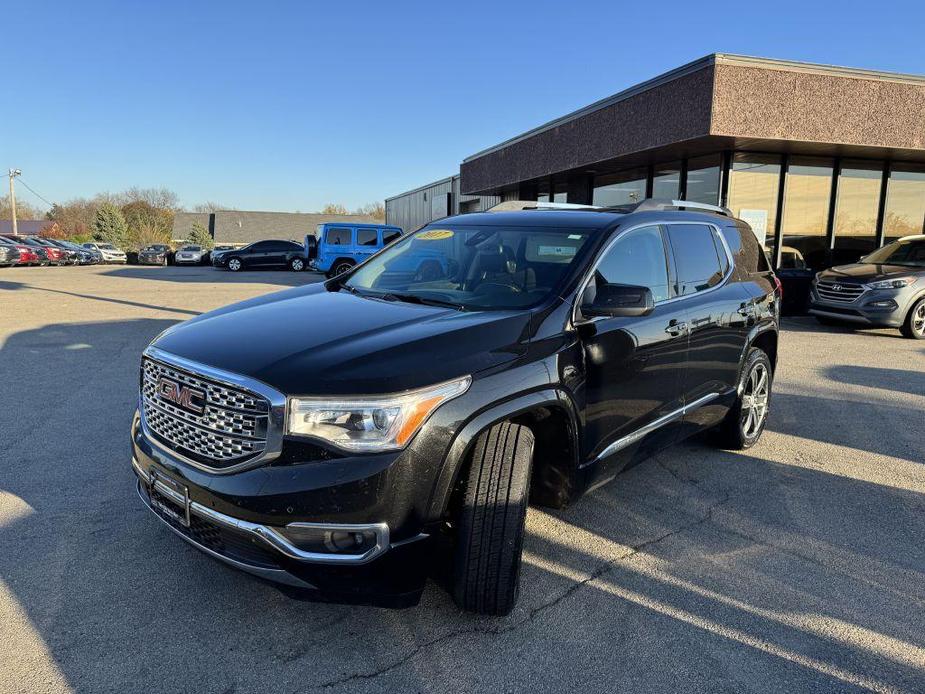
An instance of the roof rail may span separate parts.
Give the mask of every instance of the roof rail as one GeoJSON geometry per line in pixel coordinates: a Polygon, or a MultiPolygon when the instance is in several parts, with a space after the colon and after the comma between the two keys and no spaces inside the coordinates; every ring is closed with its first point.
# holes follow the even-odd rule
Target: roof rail
{"type": "Polygon", "coordinates": [[[607,210],[603,207],[571,203],[547,202],[516,200],[500,202],[487,210],[489,212],[500,212],[526,210],[607,210]]]}
{"type": "Polygon", "coordinates": [[[626,206],[618,209],[636,212],[641,211],[649,211],[671,209],[686,209],[707,211],[717,213],[729,217],[733,216],[731,210],[722,206],[683,200],[662,200],[649,198],[642,201],[632,206],[626,206]]]}

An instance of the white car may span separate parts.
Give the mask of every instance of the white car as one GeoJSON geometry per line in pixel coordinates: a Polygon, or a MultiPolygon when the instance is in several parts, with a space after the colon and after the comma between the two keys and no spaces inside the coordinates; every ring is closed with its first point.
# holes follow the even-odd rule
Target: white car
{"type": "Polygon", "coordinates": [[[111,244],[107,243],[99,243],[93,242],[81,244],[86,248],[96,250],[102,255],[102,259],[104,263],[114,263],[125,264],[127,261],[127,257],[124,251],[118,249],[111,244]]]}
{"type": "Polygon", "coordinates": [[[201,246],[195,245],[188,245],[180,248],[175,255],[175,264],[202,264],[203,257],[206,252],[201,246]]]}

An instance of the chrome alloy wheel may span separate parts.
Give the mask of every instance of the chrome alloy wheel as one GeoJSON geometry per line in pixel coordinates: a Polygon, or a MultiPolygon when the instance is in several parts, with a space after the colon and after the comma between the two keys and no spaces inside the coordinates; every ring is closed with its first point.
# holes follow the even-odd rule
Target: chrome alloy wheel
{"type": "Polygon", "coordinates": [[[742,396],[741,416],[740,423],[743,435],[749,439],[755,437],[760,431],[768,412],[768,406],[770,391],[770,374],[765,364],[757,363],[752,370],[745,385],[742,396]]]}
{"type": "Polygon", "coordinates": [[[911,321],[911,326],[913,331],[917,336],[921,336],[925,335],[925,302],[921,302],[914,312],[911,321]]]}

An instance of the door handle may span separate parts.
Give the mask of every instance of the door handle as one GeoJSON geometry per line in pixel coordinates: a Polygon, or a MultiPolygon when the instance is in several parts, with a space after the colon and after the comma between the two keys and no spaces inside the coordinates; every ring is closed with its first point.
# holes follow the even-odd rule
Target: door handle
{"type": "Polygon", "coordinates": [[[665,328],[665,332],[672,336],[678,336],[687,332],[688,327],[686,322],[673,321],[665,328]]]}

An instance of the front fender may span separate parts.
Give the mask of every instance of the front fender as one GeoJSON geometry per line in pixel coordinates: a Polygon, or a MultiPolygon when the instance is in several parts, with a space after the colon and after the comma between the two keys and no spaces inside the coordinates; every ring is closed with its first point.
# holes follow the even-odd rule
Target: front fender
{"type": "MultiPolygon", "coordinates": [[[[516,395],[480,412],[470,419],[456,433],[436,480],[427,511],[427,521],[436,521],[442,518],[448,505],[454,488],[472,447],[479,434],[499,422],[517,417],[542,408],[556,408],[566,413],[572,423],[569,428],[572,438],[571,449],[577,453],[579,449],[578,436],[578,418],[575,404],[568,393],[552,384],[546,387],[516,395]]],[[[578,467],[576,459],[571,466],[576,473],[578,467]]]]}

